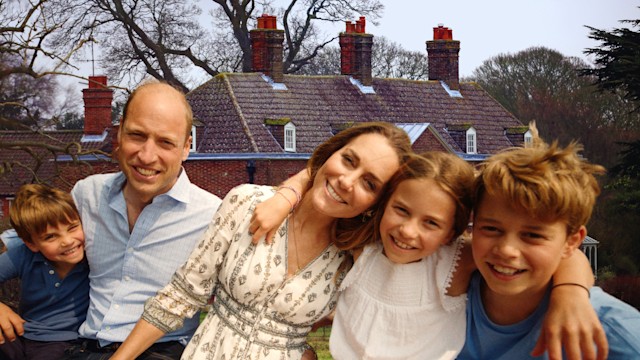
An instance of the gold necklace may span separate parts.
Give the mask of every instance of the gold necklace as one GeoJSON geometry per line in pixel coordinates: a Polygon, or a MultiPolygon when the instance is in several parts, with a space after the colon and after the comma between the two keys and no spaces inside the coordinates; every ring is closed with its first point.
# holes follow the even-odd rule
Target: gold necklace
{"type": "Polygon", "coordinates": [[[292,237],[295,248],[296,262],[296,273],[301,269],[299,259],[297,242],[295,236],[295,224],[294,215],[292,212],[291,217],[291,227],[292,225],[291,233],[291,237],[292,237]]]}

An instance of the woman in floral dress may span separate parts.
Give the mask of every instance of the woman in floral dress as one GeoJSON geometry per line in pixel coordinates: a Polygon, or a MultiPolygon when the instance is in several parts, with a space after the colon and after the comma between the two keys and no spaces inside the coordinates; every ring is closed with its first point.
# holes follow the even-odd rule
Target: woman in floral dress
{"type": "Polygon", "coordinates": [[[352,219],[370,209],[379,197],[386,183],[410,150],[409,139],[403,131],[388,123],[367,123],[344,130],[317,148],[308,164],[312,184],[298,203],[291,203],[292,213],[280,226],[273,242],[252,244],[249,226],[255,205],[285,190],[266,186],[240,185],[228,193],[204,236],[188,260],[174,275],[170,283],[155,296],[147,301],[142,318],[112,359],[133,359],[166,333],[181,327],[183,319],[194,315],[214,296],[212,307],[185,350],[182,359],[300,359],[307,348],[306,337],[314,324],[329,314],[335,306],[340,281],[347,270],[348,256],[333,245],[338,219],[352,219]]]}

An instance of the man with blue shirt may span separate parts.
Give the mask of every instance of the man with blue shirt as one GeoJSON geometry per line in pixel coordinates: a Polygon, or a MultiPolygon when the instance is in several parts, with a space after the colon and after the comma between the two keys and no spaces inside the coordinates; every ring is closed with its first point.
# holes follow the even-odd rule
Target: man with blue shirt
{"type": "MultiPolygon", "coordinates": [[[[188,257],[196,243],[203,234],[222,200],[190,182],[181,164],[188,156],[191,143],[192,112],[183,94],[167,84],[156,82],[142,85],[132,93],[125,106],[118,134],[118,147],[114,152],[121,169],[119,173],[94,175],[78,182],[71,191],[81,216],[86,236],[86,253],[90,268],[90,304],[86,320],[79,329],[80,343],[68,353],[70,359],[108,359],[132,330],[143,311],[144,302],[166,284],[174,272],[188,257]]],[[[198,326],[198,316],[186,321],[184,328],[166,335],[138,359],[179,358],[184,347],[198,326]]]]}

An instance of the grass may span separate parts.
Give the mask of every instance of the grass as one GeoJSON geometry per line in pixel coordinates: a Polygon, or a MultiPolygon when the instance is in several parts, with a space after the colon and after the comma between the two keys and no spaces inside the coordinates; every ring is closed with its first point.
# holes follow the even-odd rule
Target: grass
{"type": "Polygon", "coordinates": [[[331,327],[322,327],[317,330],[309,334],[307,338],[307,342],[314,348],[317,354],[319,360],[332,360],[329,350],[329,339],[331,327]]]}

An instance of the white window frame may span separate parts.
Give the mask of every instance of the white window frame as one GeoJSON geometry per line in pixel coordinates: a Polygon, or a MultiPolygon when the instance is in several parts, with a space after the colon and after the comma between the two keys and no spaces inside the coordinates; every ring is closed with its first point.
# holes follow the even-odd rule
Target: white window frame
{"type": "Polygon", "coordinates": [[[296,128],[295,126],[291,121],[284,126],[284,151],[289,152],[296,152],[296,128]]]}
{"type": "Polygon", "coordinates": [[[190,152],[196,152],[197,149],[196,144],[196,126],[192,126],[191,131],[192,142],[191,143],[190,152]]]}
{"type": "Polygon", "coordinates": [[[531,131],[532,130],[527,130],[524,135],[524,147],[527,148],[532,147],[533,141],[533,137],[531,131]]]}
{"type": "Polygon", "coordinates": [[[477,134],[475,128],[471,127],[466,131],[466,152],[469,154],[476,154],[477,152],[477,134]]]}

